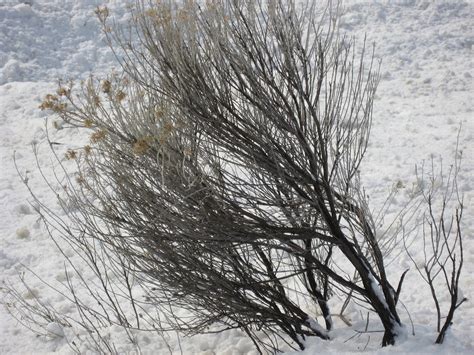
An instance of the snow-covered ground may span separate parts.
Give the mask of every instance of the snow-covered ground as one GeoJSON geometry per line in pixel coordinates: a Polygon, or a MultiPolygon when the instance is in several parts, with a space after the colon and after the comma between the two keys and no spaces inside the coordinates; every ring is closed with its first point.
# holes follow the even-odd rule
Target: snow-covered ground
{"type": "MultiPolygon", "coordinates": [[[[410,336],[398,346],[379,349],[380,335],[371,333],[353,337],[355,331],[341,326],[333,332],[334,341],[309,340],[304,354],[325,353],[424,353],[429,354],[474,353],[474,312],[472,299],[474,290],[474,98],[473,83],[474,3],[462,1],[345,1],[346,11],[342,20],[342,29],[359,38],[366,34],[369,42],[376,41],[376,55],[382,58],[381,80],[374,109],[374,123],[369,151],[362,169],[362,178],[373,208],[379,207],[394,184],[410,187],[416,180],[414,166],[422,161],[441,157],[447,166],[453,161],[460,123],[459,149],[463,156],[458,188],[464,194],[465,214],[463,229],[465,241],[465,262],[461,285],[464,295],[470,300],[457,311],[452,328],[443,346],[435,346],[435,309],[428,290],[413,269],[408,274],[402,297],[415,323],[416,337],[410,336]]],[[[85,78],[90,72],[105,73],[117,66],[110,51],[105,44],[94,16],[94,9],[102,0],[0,0],[0,272],[2,281],[17,283],[19,274],[26,265],[46,280],[64,280],[63,261],[29,204],[29,194],[17,174],[13,160],[14,153],[21,173],[30,172],[32,186],[40,197],[54,201],[46,186],[38,178],[31,144],[45,139],[44,119],[48,114],[37,109],[42,97],[55,89],[57,78],[85,78]]],[[[0,313],[0,354],[40,354],[53,352],[66,353],[72,352],[64,338],[35,336],[20,325],[1,308],[0,313]]],[[[237,330],[221,334],[169,340],[172,350],[186,354],[255,354],[252,343],[237,330]]],[[[69,303],[33,280],[34,291],[40,298],[67,313],[73,309],[69,303]]],[[[151,354],[168,353],[165,344],[158,338],[141,337],[142,351],[151,354]]],[[[119,21],[126,20],[126,0],[108,0],[108,6],[119,21]]],[[[408,258],[402,255],[390,265],[389,271],[396,275],[410,266],[408,258]]],[[[56,141],[73,142],[75,131],[65,129],[53,133],[56,141]]],[[[400,208],[405,200],[402,193],[391,209],[400,208]]],[[[50,159],[45,149],[39,160],[45,165],[50,159]]],[[[351,312],[354,323],[363,322],[358,312],[351,312]]],[[[410,325],[406,312],[400,311],[405,324],[410,325]]]]}

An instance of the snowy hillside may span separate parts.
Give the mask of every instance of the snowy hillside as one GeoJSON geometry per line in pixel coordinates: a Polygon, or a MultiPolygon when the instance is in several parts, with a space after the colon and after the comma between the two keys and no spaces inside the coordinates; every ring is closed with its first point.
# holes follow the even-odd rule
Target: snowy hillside
{"type": "MultiPolygon", "coordinates": [[[[402,207],[407,198],[408,188],[416,182],[415,165],[432,158],[448,166],[453,162],[459,133],[458,152],[462,152],[462,166],[459,178],[459,189],[464,195],[464,273],[460,284],[464,294],[469,300],[456,313],[452,330],[442,346],[436,346],[435,312],[429,289],[421,280],[406,256],[402,254],[390,264],[388,271],[396,275],[410,268],[401,297],[415,324],[416,337],[410,335],[399,346],[380,349],[380,333],[358,334],[338,322],[331,343],[311,338],[302,354],[327,353],[404,353],[449,354],[474,353],[474,80],[474,3],[470,1],[372,1],[343,1],[346,9],[342,19],[342,30],[360,39],[366,35],[369,43],[376,42],[376,57],[382,58],[381,79],[374,108],[372,138],[365,161],[361,167],[363,183],[374,210],[380,207],[395,184],[402,190],[391,208],[391,213],[402,207]]],[[[29,203],[30,195],[17,173],[13,159],[14,151],[19,172],[28,176],[34,192],[52,206],[56,204],[54,196],[39,176],[32,148],[33,143],[45,145],[45,118],[51,114],[37,109],[44,95],[55,90],[58,79],[84,79],[92,72],[100,75],[118,67],[105,43],[94,15],[95,7],[104,1],[96,0],[0,0],[0,280],[20,286],[18,275],[29,268],[47,282],[65,282],[64,262],[29,203]]],[[[169,345],[161,338],[142,334],[138,335],[143,353],[150,354],[182,353],[187,354],[256,354],[251,341],[242,333],[233,330],[226,333],[205,335],[189,338],[172,334],[166,335],[169,345]]],[[[66,329],[50,329],[61,336],[38,336],[23,327],[1,307],[0,312],[0,354],[19,354],[72,353],[69,343],[73,336],[66,329]]],[[[67,315],[75,311],[72,305],[27,273],[27,279],[34,288],[23,295],[30,299],[35,296],[67,315]]],[[[52,117],[48,127],[56,142],[67,144],[81,139],[76,131],[69,129],[55,129],[52,124],[56,120],[52,117]]],[[[108,6],[118,22],[127,20],[127,0],[108,0],[108,6]]],[[[111,328],[110,335],[119,350],[124,352],[134,349],[111,328]]],[[[350,310],[353,323],[361,329],[366,326],[360,313],[350,310]]],[[[50,163],[49,149],[40,149],[39,160],[44,167],[50,163]]],[[[400,311],[401,315],[411,334],[411,325],[406,311],[400,311]]]]}

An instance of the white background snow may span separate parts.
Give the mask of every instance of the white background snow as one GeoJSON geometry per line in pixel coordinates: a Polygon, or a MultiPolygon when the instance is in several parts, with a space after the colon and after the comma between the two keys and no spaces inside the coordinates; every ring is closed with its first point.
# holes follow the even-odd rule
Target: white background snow
{"type": "MultiPolygon", "coordinates": [[[[433,345],[435,337],[435,311],[429,292],[413,269],[409,272],[402,296],[415,323],[416,337],[410,336],[397,347],[379,349],[380,335],[366,334],[347,340],[355,333],[337,322],[332,343],[311,339],[304,354],[325,353],[424,353],[429,354],[474,353],[473,295],[474,289],[474,103],[473,79],[474,5],[471,1],[406,1],[347,1],[341,29],[361,39],[366,33],[368,42],[376,42],[376,55],[383,59],[381,72],[382,78],[375,103],[372,138],[362,171],[364,184],[373,208],[379,207],[394,184],[399,182],[408,188],[416,181],[414,167],[424,160],[441,157],[447,166],[453,161],[459,128],[463,124],[458,146],[463,156],[459,187],[464,196],[465,216],[463,228],[465,241],[465,264],[461,287],[468,300],[457,312],[452,329],[442,347],[433,345]]],[[[44,95],[55,90],[58,78],[86,78],[90,72],[105,73],[117,66],[111,53],[105,44],[93,11],[103,1],[89,0],[0,0],[0,273],[2,281],[18,282],[18,274],[27,266],[47,280],[64,280],[63,261],[29,204],[30,197],[16,172],[13,162],[14,151],[21,172],[29,171],[32,177],[32,185],[38,195],[54,205],[54,197],[35,175],[36,169],[31,144],[45,139],[44,119],[48,114],[37,109],[44,95]]],[[[1,308],[0,313],[0,354],[22,354],[71,353],[64,337],[38,337],[21,326],[1,308]]],[[[174,337],[169,338],[172,350],[186,354],[255,354],[252,343],[236,330],[227,333],[189,338],[181,337],[180,346],[174,337]]],[[[35,292],[44,300],[67,312],[72,309],[68,303],[37,282],[35,292]]],[[[143,353],[156,354],[167,353],[166,347],[158,339],[142,337],[143,353]]],[[[106,3],[118,21],[125,21],[127,12],[125,0],[111,0],[106,3]]],[[[409,266],[408,257],[401,255],[391,266],[392,275],[398,275],[409,266]]],[[[56,140],[73,143],[76,134],[71,129],[54,132],[56,140]]],[[[391,210],[399,209],[404,200],[403,192],[391,210]]],[[[49,155],[39,155],[40,162],[48,165],[49,155]]],[[[356,325],[361,319],[357,311],[351,314],[356,325]]],[[[404,323],[409,326],[406,312],[400,310],[404,323]]],[[[51,332],[62,334],[53,324],[51,332]]]]}

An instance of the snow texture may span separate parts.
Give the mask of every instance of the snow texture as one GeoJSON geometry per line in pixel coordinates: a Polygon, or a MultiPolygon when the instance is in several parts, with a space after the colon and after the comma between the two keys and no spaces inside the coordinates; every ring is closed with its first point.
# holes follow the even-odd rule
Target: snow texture
{"type": "MultiPolygon", "coordinates": [[[[405,203],[412,187],[417,184],[414,166],[424,160],[441,157],[448,166],[453,160],[459,128],[462,123],[459,145],[463,158],[459,181],[460,192],[464,194],[465,217],[463,226],[465,261],[461,285],[464,296],[471,300],[474,289],[474,186],[473,21],[474,7],[472,1],[381,1],[344,1],[345,12],[341,21],[342,30],[361,40],[366,33],[368,43],[376,42],[376,56],[382,59],[381,78],[374,109],[374,125],[367,155],[361,168],[363,184],[370,198],[371,209],[380,208],[393,185],[400,190],[389,211],[393,213],[405,203]]],[[[0,273],[2,281],[18,283],[18,275],[26,265],[47,281],[64,282],[68,276],[64,274],[63,261],[38,218],[28,193],[17,173],[13,160],[14,151],[19,170],[39,196],[52,206],[57,202],[39,177],[32,150],[32,144],[44,144],[45,134],[44,120],[49,114],[37,109],[42,97],[55,89],[57,78],[85,78],[92,72],[100,75],[118,67],[104,41],[93,11],[102,0],[0,0],[0,273]]],[[[380,349],[381,333],[356,334],[353,330],[365,328],[366,316],[352,304],[346,313],[353,325],[350,329],[336,317],[330,343],[313,337],[306,340],[307,349],[302,354],[328,353],[341,354],[355,353],[378,354],[474,354],[473,329],[474,310],[471,301],[464,303],[455,316],[454,322],[442,346],[433,345],[436,335],[434,306],[427,288],[413,270],[407,274],[401,298],[413,318],[416,336],[411,336],[411,327],[407,312],[400,306],[400,315],[409,335],[396,346],[380,349]]],[[[44,354],[54,352],[65,354],[73,352],[67,342],[72,336],[67,329],[54,322],[46,325],[46,329],[57,336],[37,336],[22,327],[1,308],[0,313],[0,354],[44,354]]],[[[250,340],[241,332],[234,330],[224,333],[187,337],[166,336],[172,352],[187,354],[257,354],[250,340]]],[[[53,292],[35,279],[29,278],[32,288],[26,297],[36,297],[67,315],[74,313],[74,308],[68,300],[53,292]]],[[[144,354],[164,354],[170,352],[161,338],[143,334],[136,334],[144,354]]],[[[388,264],[388,273],[394,280],[411,265],[408,257],[401,253],[388,264]]],[[[127,19],[127,0],[109,0],[107,4],[119,23],[127,19]]],[[[77,142],[80,138],[74,130],[63,129],[52,132],[57,142],[77,142]]],[[[134,348],[112,327],[109,334],[122,354],[134,348]]],[[[48,149],[37,157],[42,164],[49,164],[48,149]]],[[[371,317],[370,330],[380,329],[379,322],[371,317]]],[[[415,239],[414,248],[421,245],[415,239]]]]}

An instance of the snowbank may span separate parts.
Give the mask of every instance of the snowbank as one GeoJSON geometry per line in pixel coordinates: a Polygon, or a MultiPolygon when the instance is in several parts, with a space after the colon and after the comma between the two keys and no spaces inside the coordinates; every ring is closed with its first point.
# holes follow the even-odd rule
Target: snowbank
{"type": "MultiPolygon", "coordinates": [[[[447,165],[452,162],[460,123],[462,127],[459,144],[463,159],[459,183],[466,207],[465,230],[465,271],[461,286],[466,296],[472,300],[474,255],[474,219],[471,214],[474,204],[474,183],[473,56],[473,3],[460,1],[347,1],[341,28],[360,39],[366,32],[368,42],[376,41],[376,56],[382,58],[381,80],[375,105],[372,139],[361,173],[373,208],[380,207],[390,188],[399,181],[401,188],[415,184],[414,165],[433,156],[442,156],[447,165]]],[[[37,108],[44,94],[54,90],[57,78],[85,78],[92,72],[107,72],[117,64],[105,43],[93,13],[100,0],[31,0],[27,1],[5,0],[0,2],[0,272],[3,281],[18,282],[17,276],[25,264],[46,280],[65,280],[62,260],[28,202],[29,195],[18,176],[13,161],[14,151],[20,171],[27,175],[39,196],[55,203],[37,174],[31,145],[45,139],[44,119],[46,115],[37,108]]],[[[465,304],[456,315],[452,330],[443,346],[435,346],[434,311],[429,292],[421,283],[415,272],[409,272],[402,297],[415,322],[416,339],[410,336],[399,346],[379,350],[381,334],[375,333],[358,335],[337,322],[332,343],[316,339],[308,340],[306,354],[321,353],[424,353],[428,354],[471,353],[474,349],[472,337],[474,313],[471,301],[465,304]]],[[[0,313],[0,354],[39,354],[52,352],[71,353],[61,325],[53,322],[49,326],[53,337],[37,337],[23,328],[2,309],[0,313]]],[[[169,335],[170,348],[179,353],[180,346],[184,354],[255,354],[252,344],[241,332],[231,331],[226,333],[178,339],[169,335]]],[[[32,281],[37,286],[32,292],[66,313],[74,311],[68,301],[53,293],[38,282],[32,281]]],[[[168,352],[164,342],[141,335],[142,351],[152,354],[168,352]]],[[[126,19],[126,0],[110,0],[108,5],[120,22],[126,19]]],[[[397,275],[409,266],[408,258],[401,256],[390,265],[389,271],[397,275]]],[[[74,142],[74,131],[65,129],[54,133],[58,142],[74,142]]],[[[363,329],[366,325],[358,312],[351,312],[356,329],[363,329]]],[[[403,196],[393,205],[393,209],[400,208],[404,200],[403,196]]],[[[38,157],[41,162],[47,164],[50,157],[45,154],[38,157]]],[[[407,313],[402,311],[403,322],[409,327],[407,313]]],[[[129,349],[117,339],[121,350],[129,349]]]]}

